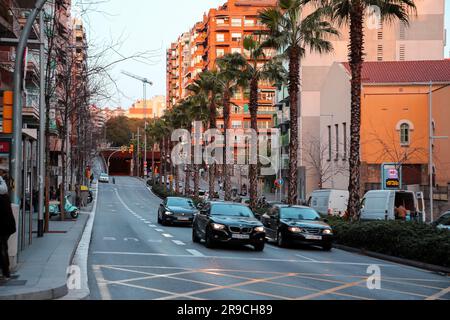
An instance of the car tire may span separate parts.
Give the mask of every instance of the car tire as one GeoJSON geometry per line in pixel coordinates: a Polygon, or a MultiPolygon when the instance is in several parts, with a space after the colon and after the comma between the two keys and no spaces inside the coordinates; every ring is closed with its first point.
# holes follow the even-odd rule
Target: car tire
{"type": "Polygon", "coordinates": [[[157,220],[158,224],[161,224],[162,223],[159,212],[158,213],[157,220]]]}
{"type": "Polygon", "coordinates": [[[332,249],[332,244],[325,244],[327,245],[323,245],[322,248],[324,251],[331,251],[332,249]]]}
{"type": "Polygon", "coordinates": [[[265,242],[261,242],[263,243],[259,243],[255,245],[254,246],[255,251],[260,252],[262,252],[264,250],[265,246],[265,242]]]}
{"type": "Polygon", "coordinates": [[[283,248],[287,247],[288,244],[284,237],[282,232],[280,231],[278,231],[277,238],[277,244],[278,246],[283,248]]]}
{"type": "Polygon", "coordinates": [[[207,231],[205,235],[205,244],[206,248],[207,248],[211,249],[215,247],[215,242],[212,238],[210,234],[211,233],[207,231]]]}
{"type": "Polygon", "coordinates": [[[192,241],[195,243],[200,243],[201,241],[200,237],[198,235],[195,227],[193,227],[192,232],[192,241]]]}

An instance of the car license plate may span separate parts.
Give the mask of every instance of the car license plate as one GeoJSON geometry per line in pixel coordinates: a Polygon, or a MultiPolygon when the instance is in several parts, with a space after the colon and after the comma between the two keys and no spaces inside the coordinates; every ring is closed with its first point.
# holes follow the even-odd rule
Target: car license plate
{"type": "Polygon", "coordinates": [[[322,240],[322,236],[310,235],[305,235],[305,239],[312,240],[322,240]]]}
{"type": "Polygon", "coordinates": [[[242,234],[232,234],[232,238],[237,239],[250,239],[250,235],[242,234]]]}
{"type": "Polygon", "coordinates": [[[178,220],[181,221],[187,221],[190,219],[187,217],[178,217],[178,220]]]}

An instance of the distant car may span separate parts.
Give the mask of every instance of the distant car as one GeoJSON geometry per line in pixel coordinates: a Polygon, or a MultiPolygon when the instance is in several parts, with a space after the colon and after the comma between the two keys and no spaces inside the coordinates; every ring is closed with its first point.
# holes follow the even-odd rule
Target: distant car
{"type": "Polygon", "coordinates": [[[104,173],[101,173],[99,177],[98,181],[102,183],[109,183],[109,178],[108,174],[104,173]]]}
{"type": "Polygon", "coordinates": [[[212,201],[204,204],[199,213],[194,217],[192,238],[193,242],[199,243],[201,240],[205,240],[205,247],[212,248],[218,243],[234,243],[246,245],[249,244],[253,246],[256,251],[263,251],[265,244],[265,230],[263,224],[256,218],[251,210],[246,206],[241,204],[229,202],[212,201]]]}
{"type": "Polygon", "coordinates": [[[205,190],[200,189],[199,192],[199,197],[203,200],[208,200],[209,196],[209,192],[205,190]]]}
{"type": "Polygon", "coordinates": [[[439,229],[443,229],[450,230],[450,211],[447,211],[438,218],[433,224],[433,225],[439,229]]]}
{"type": "Polygon", "coordinates": [[[349,194],[348,190],[323,189],[313,191],[309,200],[308,205],[322,215],[326,215],[343,216],[347,208],[349,194]]]}
{"type": "Polygon", "coordinates": [[[267,238],[276,242],[281,247],[285,247],[292,243],[300,243],[321,246],[324,250],[328,251],[332,249],[333,233],[332,228],[325,222],[321,220],[319,213],[315,210],[311,208],[303,206],[291,206],[283,204],[274,204],[269,209],[261,218],[261,220],[266,230],[267,238]]]}
{"type": "Polygon", "coordinates": [[[165,225],[171,223],[175,223],[192,224],[194,217],[198,210],[191,199],[180,197],[167,197],[160,206],[158,212],[158,223],[165,225]]]}

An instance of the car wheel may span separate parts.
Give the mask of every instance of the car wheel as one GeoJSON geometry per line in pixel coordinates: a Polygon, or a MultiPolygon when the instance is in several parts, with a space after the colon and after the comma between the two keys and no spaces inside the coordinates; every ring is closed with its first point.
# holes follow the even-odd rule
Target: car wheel
{"type": "Polygon", "coordinates": [[[280,231],[278,231],[277,238],[277,245],[280,247],[286,247],[288,244],[282,232],[280,231]]]}
{"type": "Polygon", "coordinates": [[[215,242],[212,238],[212,237],[208,231],[207,231],[205,235],[205,246],[210,249],[215,247],[215,242]]]}
{"type": "Polygon", "coordinates": [[[195,243],[200,243],[201,240],[197,233],[196,229],[197,228],[193,227],[192,232],[192,241],[195,243]]]}
{"type": "Polygon", "coordinates": [[[259,243],[255,245],[254,246],[255,251],[256,251],[260,252],[264,250],[265,246],[265,242],[261,242],[263,243],[259,243]]]}
{"type": "Polygon", "coordinates": [[[331,251],[332,249],[332,244],[325,244],[327,245],[323,245],[322,248],[324,251],[331,251]]]}

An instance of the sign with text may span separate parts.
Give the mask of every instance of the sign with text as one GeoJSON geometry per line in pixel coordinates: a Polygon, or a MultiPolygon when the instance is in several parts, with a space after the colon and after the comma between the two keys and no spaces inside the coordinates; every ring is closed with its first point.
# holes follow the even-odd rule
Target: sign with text
{"type": "Polygon", "coordinates": [[[381,170],[382,174],[382,189],[385,190],[401,190],[402,186],[402,168],[401,164],[395,163],[383,163],[382,166],[381,170]]]}
{"type": "Polygon", "coordinates": [[[10,151],[10,142],[8,141],[0,141],[0,154],[3,153],[9,153],[10,151]]]}

